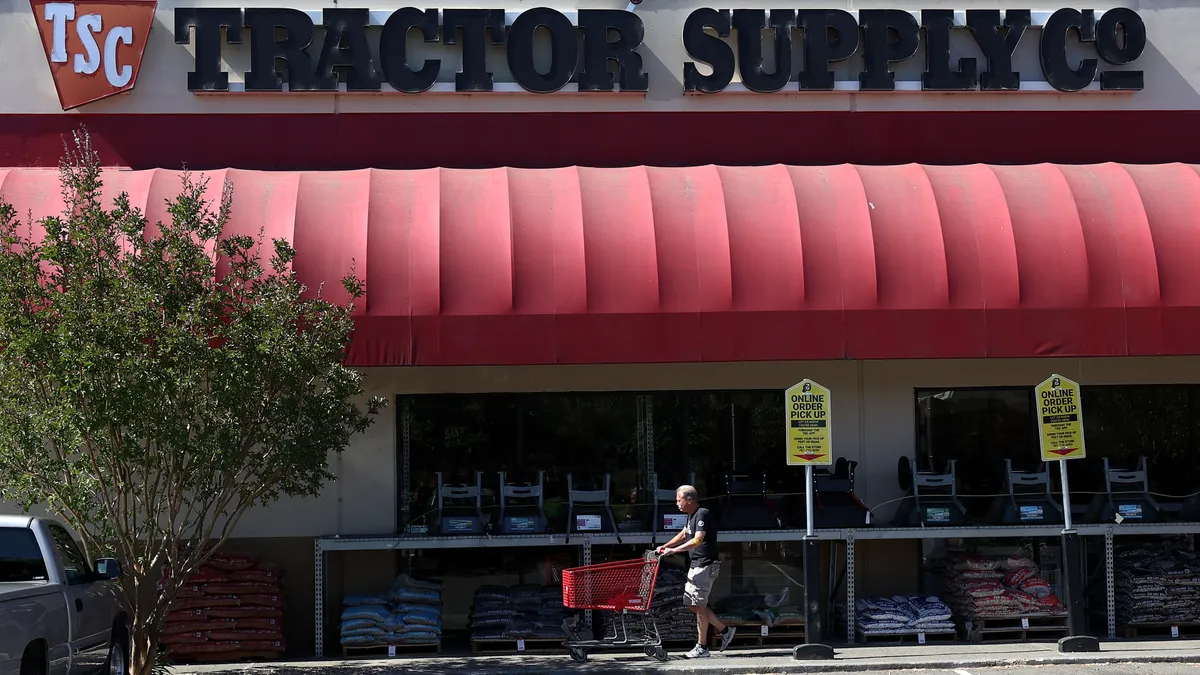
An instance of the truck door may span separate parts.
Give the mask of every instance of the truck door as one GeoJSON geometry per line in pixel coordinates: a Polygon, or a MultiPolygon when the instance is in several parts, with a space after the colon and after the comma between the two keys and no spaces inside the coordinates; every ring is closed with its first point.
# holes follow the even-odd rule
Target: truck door
{"type": "Polygon", "coordinates": [[[72,644],[73,655],[71,673],[95,673],[102,668],[106,659],[112,624],[110,592],[104,585],[96,580],[91,565],[83,554],[82,550],[68,531],[60,525],[51,522],[48,526],[67,584],[68,610],[71,614],[73,627],[72,644]]]}

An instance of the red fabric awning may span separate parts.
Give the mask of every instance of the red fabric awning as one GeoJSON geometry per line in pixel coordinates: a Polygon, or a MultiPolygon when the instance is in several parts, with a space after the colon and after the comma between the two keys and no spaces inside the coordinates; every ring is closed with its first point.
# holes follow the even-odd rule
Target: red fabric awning
{"type": "MultiPolygon", "coordinates": [[[[292,239],[298,251],[295,266],[308,285],[338,280],[354,262],[367,287],[350,361],[359,366],[737,361],[774,359],[935,358],[1200,354],[1200,173],[1191,165],[903,166],[594,168],[308,172],[219,171],[210,173],[212,193],[226,176],[234,185],[233,231],[292,239]]],[[[0,168],[0,197],[37,218],[63,209],[55,171],[0,168]]],[[[126,191],[154,219],[166,218],[164,202],[180,188],[179,171],[107,171],[106,192],[126,191]]]]}

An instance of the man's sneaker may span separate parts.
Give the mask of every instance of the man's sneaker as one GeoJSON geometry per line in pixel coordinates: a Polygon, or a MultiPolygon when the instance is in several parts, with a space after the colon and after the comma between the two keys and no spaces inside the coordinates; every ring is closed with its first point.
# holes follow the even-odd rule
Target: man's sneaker
{"type": "Polygon", "coordinates": [[[707,658],[711,656],[709,650],[697,644],[693,649],[684,655],[684,658],[692,659],[699,658],[707,658]]]}
{"type": "Polygon", "coordinates": [[[721,635],[721,644],[719,650],[723,652],[731,643],[736,633],[736,627],[732,626],[727,626],[725,631],[721,635]]]}

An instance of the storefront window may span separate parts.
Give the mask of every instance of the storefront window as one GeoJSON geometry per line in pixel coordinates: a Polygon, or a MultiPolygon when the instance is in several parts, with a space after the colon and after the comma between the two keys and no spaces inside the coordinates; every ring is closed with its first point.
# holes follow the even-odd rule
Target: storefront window
{"type": "Polygon", "coordinates": [[[916,391],[917,447],[916,468],[921,471],[944,472],[950,460],[956,460],[958,490],[966,507],[974,515],[983,515],[991,501],[989,497],[971,498],[970,495],[995,495],[1005,490],[1004,460],[1011,460],[1014,470],[1036,470],[1040,463],[1032,401],[1032,388],[961,388],[957,389],[921,389],[916,391]]]}
{"type": "Polygon", "coordinates": [[[491,507],[497,501],[499,472],[504,471],[508,480],[535,483],[538,471],[544,471],[545,509],[551,523],[563,519],[569,472],[580,489],[601,488],[605,473],[611,474],[612,500],[618,521],[625,516],[620,506],[632,503],[636,488],[644,483],[638,458],[636,393],[563,393],[559,394],[518,394],[413,396],[408,399],[410,459],[413,496],[412,521],[427,519],[436,510],[437,472],[441,471],[447,484],[474,484],[476,471],[483,471],[484,507],[491,507]]]}
{"type": "MultiPolygon", "coordinates": [[[[1193,385],[1147,385],[1143,386],[1085,386],[1081,389],[1088,457],[1108,457],[1113,469],[1134,469],[1143,455],[1148,459],[1148,473],[1153,491],[1174,495],[1185,495],[1193,492],[1200,479],[1200,461],[1196,453],[1196,443],[1200,436],[1200,387],[1193,385]]],[[[1073,462],[1071,478],[1103,490],[1102,462],[1073,462]]]]}

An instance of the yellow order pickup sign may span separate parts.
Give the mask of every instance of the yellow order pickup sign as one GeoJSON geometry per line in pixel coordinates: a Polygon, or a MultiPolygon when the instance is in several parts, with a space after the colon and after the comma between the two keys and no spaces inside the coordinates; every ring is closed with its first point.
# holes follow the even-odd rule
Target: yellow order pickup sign
{"type": "Polygon", "coordinates": [[[785,390],[785,414],[787,458],[788,465],[811,465],[826,466],[832,464],[831,439],[830,391],[816,382],[806,379],[785,390]]]}
{"type": "Polygon", "coordinates": [[[1082,458],[1086,457],[1080,389],[1078,383],[1056,373],[1035,388],[1038,431],[1040,440],[1042,461],[1048,461],[1082,458]]]}

